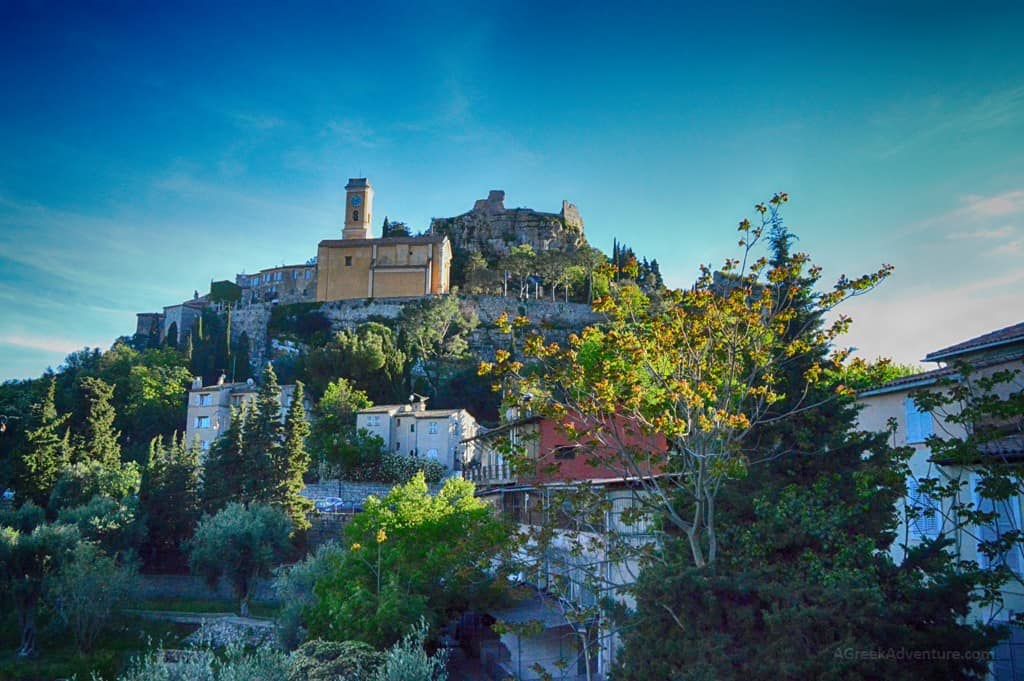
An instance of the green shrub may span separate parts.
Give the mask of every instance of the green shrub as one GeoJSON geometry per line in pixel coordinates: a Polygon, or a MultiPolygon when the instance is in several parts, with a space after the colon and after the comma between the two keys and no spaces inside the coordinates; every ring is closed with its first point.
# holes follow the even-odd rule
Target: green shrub
{"type": "Polygon", "coordinates": [[[287,677],[288,681],[362,681],[369,678],[382,662],[385,655],[365,643],[354,641],[333,642],[316,639],[305,643],[292,655],[291,666],[287,677]]]}

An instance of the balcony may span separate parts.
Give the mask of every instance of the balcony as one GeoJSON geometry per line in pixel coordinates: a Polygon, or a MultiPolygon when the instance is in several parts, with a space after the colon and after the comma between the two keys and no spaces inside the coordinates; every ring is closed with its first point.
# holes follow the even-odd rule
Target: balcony
{"type": "Polygon", "coordinates": [[[507,463],[501,463],[503,464],[471,466],[466,467],[462,472],[462,477],[478,485],[492,485],[513,484],[517,482],[518,478],[507,463]]]}

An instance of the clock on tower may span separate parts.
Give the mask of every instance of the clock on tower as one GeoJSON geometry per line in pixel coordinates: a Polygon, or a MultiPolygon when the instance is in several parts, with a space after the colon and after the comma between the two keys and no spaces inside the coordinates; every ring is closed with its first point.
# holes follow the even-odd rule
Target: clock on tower
{"type": "Polygon", "coordinates": [[[372,212],[373,189],[367,178],[350,178],[345,188],[346,192],[346,214],[343,232],[343,239],[366,239],[371,238],[370,232],[372,212]]]}

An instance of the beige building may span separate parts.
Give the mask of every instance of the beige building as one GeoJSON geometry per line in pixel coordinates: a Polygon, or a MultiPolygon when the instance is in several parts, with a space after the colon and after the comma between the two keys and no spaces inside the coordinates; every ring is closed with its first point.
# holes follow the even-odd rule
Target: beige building
{"type": "MultiPolygon", "coordinates": [[[[203,386],[202,378],[196,377],[188,394],[187,405],[186,443],[197,442],[202,452],[208,451],[214,440],[230,427],[232,409],[239,409],[244,404],[255,402],[258,388],[253,381],[228,383],[222,381],[210,386],[203,386]]],[[[281,385],[281,414],[282,420],[290,404],[295,385],[281,385]]]]}
{"type": "Polygon", "coordinates": [[[374,192],[367,178],[352,178],[346,186],[346,216],[341,240],[322,240],[318,247],[317,262],[316,301],[325,301],[376,297],[381,298],[444,294],[449,292],[452,249],[447,237],[438,235],[403,237],[373,238],[371,234],[371,221],[374,192]]]}
{"type": "Polygon", "coordinates": [[[357,412],[356,423],[357,429],[364,429],[382,438],[386,451],[438,461],[451,471],[461,466],[460,442],[476,434],[477,426],[475,418],[464,409],[427,410],[425,400],[401,405],[380,405],[357,412]]]}
{"type": "MultiPolygon", "coordinates": [[[[978,550],[978,541],[992,541],[1009,532],[1023,530],[1024,500],[1019,492],[1005,501],[994,501],[980,495],[978,467],[936,459],[926,441],[933,435],[943,439],[964,437],[966,430],[980,424],[959,424],[950,419],[960,411],[923,411],[913,398],[915,391],[943,390],[942,384],[950,380],[964,386],[964,377],[958,366],[965,361],[972,368],[967,387],[973,391],[979,380],[1005,370],[1018,372],[1013,380],[998,385],[994,393],[1003,400],[1024,390],[1024,322],[930,353],[922,361],[939,363],[939,368],[895,380],[860,394],[859,427],[871,431],[887,431],[890,422],[895,423],[893,445],[913,448],[907,484],[907,495],[900,507],[901,522],[892,552],[896,560],[902,560],[904,553],[901,544],[912,546],[944,534],[951,538],[961,560],[976,561],[982,568],[1006,565],[1015,576],[1003,588],[1003,605],[974,612],[976,619],[1008,622],[1013,615],[1024,611],[1024,547],[1018,545],[993,560],[978,550]],[[998,518],[990,525],[955,530],[953,502],[992,512],[998,518]],[[957,483],[961,491],[958,499],[933,499],[922,488],[922,481],[931,479],[957,483]]],[[[983,425],[996,427],[997,439],[979,445],[976,461],[980,464],[1002,463],[1014,465],[1024,464],[1024,424],[1019,420],[989,421],[983,425]]],[[[1024,673],[1024,664],[1018,663],[1016,673],[1011,665],[1014,658],[1024,659],[1024,629],[1014,626],[1011,640],[997,647],[993,667],[993,679],[1021,678],[1024,673]]]]}

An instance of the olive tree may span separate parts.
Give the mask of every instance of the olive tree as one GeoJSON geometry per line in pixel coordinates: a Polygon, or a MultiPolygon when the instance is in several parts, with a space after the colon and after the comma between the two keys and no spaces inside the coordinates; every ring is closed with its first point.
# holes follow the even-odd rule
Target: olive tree
{"type": "Polygon", "coordinates": [[[257,578],[268,576],[287,550],[292,526],[288,516],[280,510],[265,504],[254,504],[248,507],[238,503],[231,503],[215,515],[203,517],[188,545],[189,560],[192,571],[205,577],[212,587],[223,577],[227,580],[240,603],[240,614],[244,617],[249,615],[249,600],[257,578]]]}

